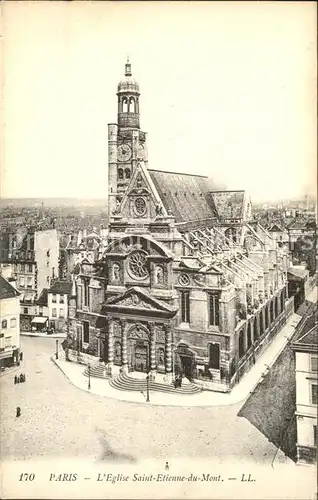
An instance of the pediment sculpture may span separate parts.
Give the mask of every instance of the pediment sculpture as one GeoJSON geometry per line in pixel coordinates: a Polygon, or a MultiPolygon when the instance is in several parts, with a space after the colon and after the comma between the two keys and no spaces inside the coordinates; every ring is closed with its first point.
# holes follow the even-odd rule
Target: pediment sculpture
{"type": "Polygon", "coordinates": [[[118,302],[118,305],[124,306],[135,307],[146,309],[152,309],[152,306],[141,299],[140,298],[137,294],[133,294],[123,299],[122,301],[118,302]]]}

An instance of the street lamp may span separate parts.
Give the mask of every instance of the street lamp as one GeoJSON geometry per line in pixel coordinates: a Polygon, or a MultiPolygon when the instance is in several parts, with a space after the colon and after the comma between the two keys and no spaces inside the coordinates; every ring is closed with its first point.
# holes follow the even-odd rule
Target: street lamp
{"type": "Polygon", "coordinates": [[[56,359],[58,359],[58,339],[56,339],[56,351],[55,356],[56,354],[56,359]]]}
{"type": "Polygon", "coordinates": [[[150,402],[149,393],[150,376],[149,372],[146,377],[147,385],[147,395],[146,402],[150,402]]]}
{"type": "Polygon", "coordinates": [[[91,381],[90,379],[91,367],[89,362],[88,367],[88,388],[90,391],[91,387],[91,381]]]}

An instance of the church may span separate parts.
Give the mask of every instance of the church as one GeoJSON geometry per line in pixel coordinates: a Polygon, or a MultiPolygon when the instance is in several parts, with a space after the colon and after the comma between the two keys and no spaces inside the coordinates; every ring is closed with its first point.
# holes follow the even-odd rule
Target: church
{"type": "Polygon", "coordinates": [[[266,230],[251,220],[251,202],[244,191],[218,191],[209,178],[201,175],[153,170],[148,163],[147,133],[140,129],[140,90],[129,61],[125,64],[125,73],[117,88],[118,115],[117,122],[108,124],[108,198],[109,220],[106,246],[98,260],[83,259],[73,274],[73,288],[69,308],[68,348],[77,359],[85,360],[93,368],[102,365],[104,376],[112,380],[125,376],[127,381],[136,371],[143,374],[170,386],[177,375],[205,390],[228,392],[254,363],[269,342],[282,327],[293,310],[292,299],[288,299],[287,272],[289,257],[266,230]]]}

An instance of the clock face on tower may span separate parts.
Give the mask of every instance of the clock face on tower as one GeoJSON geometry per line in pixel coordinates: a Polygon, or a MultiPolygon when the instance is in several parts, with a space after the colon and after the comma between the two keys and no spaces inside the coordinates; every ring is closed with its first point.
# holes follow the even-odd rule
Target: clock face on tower
{"type": "Polygon", "coordinates": [[[122,144],[120,145],[119,145],[117,150],[118,156],[118,160],[121,161],[128,161],[131,157],[131,149],[129,145],[127,144],[122,144]]]}

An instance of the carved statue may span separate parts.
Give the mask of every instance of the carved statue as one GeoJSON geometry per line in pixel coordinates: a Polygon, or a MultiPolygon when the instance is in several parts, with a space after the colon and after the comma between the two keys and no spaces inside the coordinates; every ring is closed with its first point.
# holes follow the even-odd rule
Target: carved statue
{"type": "Polygon", "coordinates": [[[159,349],[159,363],[160,365],[164,365],[164,351],[161,347],[161,349],[159,349]]]}
{"type": "Polygon", "coordinates": [[[157,284],[163,284],[164,280],[163,272],[163,268],[161,266],[157,266],[155,270],[155,279],[157,284]]]}
{"type": "Polygon", "coordinates": [[[112,210],[112,214],[114,215],[118,215],[120,212],[120,202],[117,198],[116,203],[116,208],[112,210]]]}
{"type": "Polygon", "coordinates": [[[163,216],[163,209],[162,205],[158,204],[156,206],[156,216],[163,216]]]}
{"type": "Polygon", "coordinates": [[[116,361],[119,362],[121,358],[121,344],[118,342],[116,342],[114,348],[114,352],[116,361]]]}
{"type": "Polygon", "coordinates": [[[141,188],[143,183],[142,178],[140,175],[138,175],[136,181],[137,188],[141,188]]]}
{"type": "Polygon", "coordinates": [[[113,263],[113,277],[114,281],[119,281],[120,279],[120,266],[117,262],[113,263]]]}

